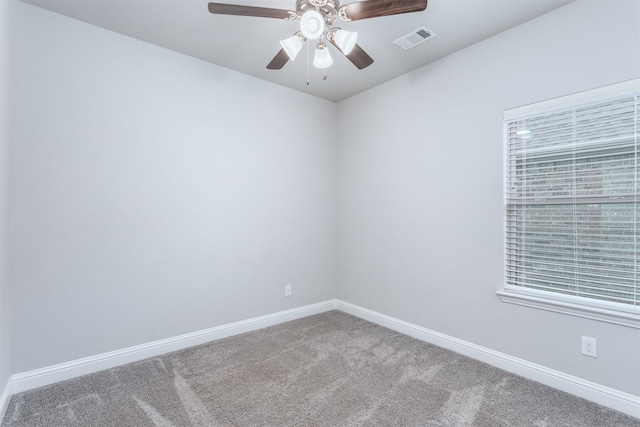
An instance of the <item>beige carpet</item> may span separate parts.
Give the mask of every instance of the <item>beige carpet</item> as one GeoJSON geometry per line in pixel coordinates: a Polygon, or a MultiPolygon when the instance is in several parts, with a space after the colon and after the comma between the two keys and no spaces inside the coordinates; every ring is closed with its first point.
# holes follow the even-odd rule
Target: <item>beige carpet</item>
{"type": "Polygon", "coordinates": [[[640,426],[640,421],[584,400],[513,375],[479,362],[337,311],[333,311],[157,357],[15,395],[11,401],[2,426],[154,426],[158,427],[207,426],[490,426],[595,426],[640,426]]]}

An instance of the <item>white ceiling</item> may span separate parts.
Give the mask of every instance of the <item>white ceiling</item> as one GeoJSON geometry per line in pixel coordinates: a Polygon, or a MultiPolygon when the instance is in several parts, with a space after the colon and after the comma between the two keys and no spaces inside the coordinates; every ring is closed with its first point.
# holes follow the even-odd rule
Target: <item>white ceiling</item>
{"type": "MultiPolygon", "coordinates": [[[[330,45],[331,53],[335,62],[327,71],[327,80],[322,80],[322,71],[310,66],[310,85],[306,85],[306,47],[294,62],[289,61],[281,71],[267,70],[266,66],[280,48],[279,41],[293,34],[298,28],[298,22],[266,18],[214,15],[208,12],[206,0],[22,0],[32,4],[101,27],[262,79],[332,101],[339,101],[401,75],[569,3],[574,0],[429,0],[427,9],[423,12],[376,18],[339,24],[342,28],[358,32],[358,44],[376,61],[369,67],[360,71],[330,45]],[[394,40],[423,25],[436,33],[436,37],[406,51],[395,45],[394,40]]],[[[223,0],[219,2],[294,10],[295,0],[223,0]]],[[[356,0],[343,0],[343,5],[356,0]]]]}

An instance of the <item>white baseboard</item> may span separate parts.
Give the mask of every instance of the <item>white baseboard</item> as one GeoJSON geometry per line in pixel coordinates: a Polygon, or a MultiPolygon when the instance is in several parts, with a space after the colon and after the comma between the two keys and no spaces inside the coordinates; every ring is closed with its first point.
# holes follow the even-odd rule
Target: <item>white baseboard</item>
{"type": "Polygon", "coordinates": [[[437,332],[352,304],[338,300],[335,308],[344,312],[426,342],[445,348],[489,364],[504,370],[583,398],[640,419],[640,397],[623,392],[539,365],[484,347],[437,332]]]}
{"type": "Polygon", "coordinates": [[[178,336],[101,354],[13,375],[10,380],[9,389],[10,393],[17,393],[107,369],[201,344],[297,319],[336,309],[336,300],[327,301],[228,324],[178,336]]]}
{"type": "Polygon", "coordinates": [[[2,388],[0,394],[0,422],[1,424],[7,409],[10,402],[11,397],[13,393],[12,388],[12,380],[10,377],[2,388]]]}
{"type": "Polygon", "coordinates": [[[635,417],[640,418],[640,397],[626,393],[585,380],[443,334],[352,304],[338,300],[330,300],[324,302],[275,313],[132,347],[13,375],[5,386],[0,395],[0,421],[3,418],[12,394],[24,391],[107,369],[212,341],[336,309],[421,340],[479,360],[504,370],[595,402],[635,417]]]}

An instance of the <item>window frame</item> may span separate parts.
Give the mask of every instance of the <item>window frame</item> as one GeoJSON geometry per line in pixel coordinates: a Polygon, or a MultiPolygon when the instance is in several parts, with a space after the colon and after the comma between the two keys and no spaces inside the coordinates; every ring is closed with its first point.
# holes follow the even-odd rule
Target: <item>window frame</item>
{"type": "MultiPolygon", "coordinates": [[[[503,223],[504,227],[503,245],[503,265],[504,269],[503,288],[496,292],[502,302],[606,322],[640,329],[640,304],[627,306],[622,303],[612,303],[594,298],[589,298],[564,294],[551,291],[537,290],[507,283],[509,270],[508,261],[508,215],[509,207],[508,190],[508,174],[509,138],[507,132],[507,124],[519,118],[541,115],[559,110],[576,107],[594,102],[625,95],[640,94],[640,78],[532,104],[510,109],[504,111],[504,181],[503,185],[504,193],[503,223]]],[[[636,144],[640,133],[639,128],[636,132],[636,144]]],[[[636,207],[638,203],[636,195],[636,207]]]]}

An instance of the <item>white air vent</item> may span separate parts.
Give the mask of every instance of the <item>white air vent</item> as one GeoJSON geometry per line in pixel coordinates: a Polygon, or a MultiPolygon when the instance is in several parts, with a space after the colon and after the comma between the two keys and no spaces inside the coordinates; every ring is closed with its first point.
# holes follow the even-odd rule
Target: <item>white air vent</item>
{"type": "Polygon", "coordinates": [[[436,35],[434,32],[423,26],[422,26],[395,40],[394,43],[404,49],[407,50],[416,46],[419,44],[424,42],[431,38],[435,37],[436,35]]]}

